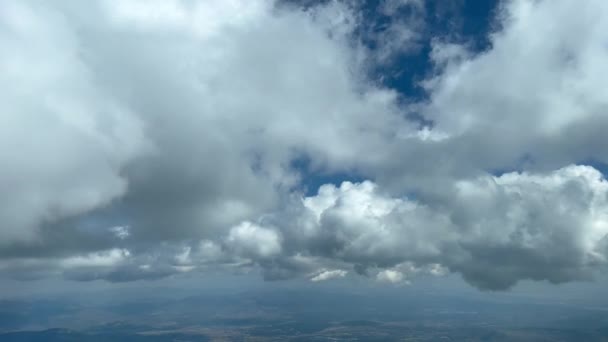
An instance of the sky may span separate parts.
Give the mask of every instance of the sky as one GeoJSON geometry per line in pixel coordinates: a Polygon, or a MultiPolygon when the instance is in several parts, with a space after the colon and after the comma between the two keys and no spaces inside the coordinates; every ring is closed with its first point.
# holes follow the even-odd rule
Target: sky
{"type": "Polygon", "coordinates": [[[608,2],[557,0],[448,1],[432,0],[335,1],[272,0],[108,0],[12,1],[0,2],[0,282],[14,295],[26,295],[55,285],[118,287],[143,281],[150,286],[164,282],[191,284],[214,279],[226,283],[242,277],[258,284],[334,283],[340,286],[405,286],[419,281],[454,284],[458,278],[474,291],[506,291],[524,283],[551,289],[559,284],[604,283],[608,256],[608,139],[604,133],[608,127],[608,21],[608,2]]]}

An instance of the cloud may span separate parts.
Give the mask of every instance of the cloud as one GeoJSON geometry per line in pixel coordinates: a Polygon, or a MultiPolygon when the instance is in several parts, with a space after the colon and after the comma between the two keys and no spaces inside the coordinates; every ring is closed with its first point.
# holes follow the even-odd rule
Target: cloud
{"type": "Polygon", "coordinates": [[[608,183],[596,169],[583,166],[570,166],[545,175],[510,173],[501,176],[457,183],[456,200],[462,203],[453,205],[452,221],[462,227],[461,245],[467,253],[463,260],[452,259],[451,269],[460,269],[466,279],[480,287],[497,288],[511,287],[518,279],[548,280],[555,283],[590,278],[593,267],[606,264],[606,252],[603,245],[608,232],[607,215],[608,183]]]}
{"type": "Polygon", "coordinates": [[[466,280],[477,287],[487,289],[506,289],[524,279],[545,280],[556,283],[592,278],[594,270],[605,266],[607,261],[606,238],[608,234],[608,183],[598,171],[589,166],[569,166],[546,174],[508,173],[498,176],[487,175],[456,182],[451,189],[445,189],[444,203],[423,204],[416,200],[391,197],[381,192],[376,185],[368,181],[356,184],[345,182],[338,188],[330,185],[323,186],[317,195],[301,199],[302,207],[295,214],[268,220],[281,229],[285,241],[282,259],[293,255],[308,255],[317,259],[314,265],[321,276],[331,267],[338,265],[343,269],[352,269],[363,274],[375,274],[379,281],[400,282],[408,275],[427,274],[441,276],[448,270],[461,273],[466,280]]]}
{"type": "Polygon", "coordinates": [[[336,278],[341,278],[347,275],[348,272],[344,270],[322,270],[317,274],[310,278],[311,282],[316,282],[323,281],[336,278]]]}
{"type": "Polygon", "coordinates": [[[606,126],[605,107],[605,88],[599,84],[608,71],[601,62],[608,52],[605,47],[606,23],[600,19],[608,10],[608,6],[600,1],[591,1],[578,8],[568,1],[538,1],[514,0],[504,2],[498,15],[502,29],[490,34],[491,48],[477,55],[469,52],[466,46],[450,43],[435,43],[433,56],[441,67],[436,77],[428,82],[427,86],[431,96],[431,103],[425,110],[425,117],[433,121],[435,128],[452,136],[454,163],[467,159],[478,167],[488,169],[509,169],[525,161],[526,167],[555,168],[586,160],[608,161],[603,148],[604,137],[598,128],[606,126]],[[579,14],[575,17],[571,16],[574,10],[579,14]]]}
{"type": "Polygon", "coordinates": [[[84,213],[106,205],[127,192],[127,181],[121,172],[128,162],[145,153],[146,145],[141,120],[96,85],[87,65],[80,61],[73,47],[76,37],[63,20],[61,13],[49,8],[34,8],[20,2],[2,3],[0,37],[7,52],[0,59],[2,92],[1,99],[6,108],[0,117],[0,134],[2,173],[0,185],[3,194],[0,198],[0,249],[13,243],[36,240],[41,225],[84,213]]]}
{"type": "Polygon", "coordinates": [[[525,279],[559,282],[589,279],[606,266],[608,228],[606,179],[590,165],[608,164],[605,135],[606,22],[607,4],[598,0],[575,5],[568,1],[504,1],[497,12],[497,25],[487,50],[479,52],[443,36],[431,39],[433,72],[423,83],[429,99],[403,104],[401,94],[370,79],[369,69],[392,62],[398,54],[413,53],[425,33],[425,10],[419,1],[387,1],[374,10],[394,20],[380,32],[364,29],[358,4],[335,1],[302,7],[268,1],[138,1],[50,2],[9,1],[0,5],[0,42],[8,51],[0,56],[0,97],[6,109],[0,115],[0,268],[6,276],[25,279],[59,275],[76,280],[132,281],[219,268],[230,271],[259,270],[266,280],[300,277],[315,281],[358,274],[389,283],[407,282],[420,274],[460,273],[468,282],[482,289],[506,289],[525,279]],[[337,175],[354,175],[364,181],[322,185],[314,195],[303,194],[308,180],[337,175]]]}
{"type": "Polygon", "coordinates": [[[404,276],[401,272],[393,270],[383,270],[378,273],[376,277],[378,281],[382,282],[395,283],[399,283],[403,281],[404,277],[404,276]]]}
{"type": "Polygon", "coordinates": [[[255,225],[250,222],[244,222],[232,228],[228,235],[226,244],[238,254],[246,257],[250,256],[256,258],[268,258],[281,252],[281,248],[280,237],[275,231],[255,225]]]}
{"type": "Polygon", "coordinates": [[[112,249],[112,250],[100,252],[91,253],[84,256],[80,256],[70,257],[63,260],[61,262],[66,268],[79,267],[100,267],[112,266],[122,261],[130,256],[130,251],[122,249],[112,249]]]}
{"type": "MultiPolygon", "coordinates": [[[[310,154],[315,168],[337,169],[358,159],[349,142],[360,135],[369,137],[361,149],[384,144],[392,122],[400,121],[394,102],[395,92],[359,83],[352,67],[356,65],[343,34],[330,37],[327,32],[338,26],[350,31],[350,23],[327,22],[324,7],[312,11],[271,9],[266,1],[199,2],[160,2],[151,3],[135,2],[94,2],[101,14],[91,19],[90,10],[70,1],[54,4],[6,3],[4,37],[12,52],[3,56],[5,102],[10,109],[3,114],[3,192],[3,214],[3,244],[19,243],[19,250],[28,249],[37,237],[44,236],[37,250],[63,250],[61,239],[50,238],[51,231],[66,230],[75,236],[81,233],[80,227],[69,227],[65,221],[82,220],[98,229],[129,224],[130,240],[140,242],[212,237],[250,217],[254,217],[275,207],[288,190],[298,185],[298,170],[291,168],[291,160],[310,154]],[[368,130],[370,112],[384,117],[375,129],[368,130]],[[39,51],[31,51],[23,41],[41,41],[39,51]],[[199,26],[209,15],[215,19],[201,34],[199,26]],[[345,119],[351,123],[341,129],[336,123],[345,119]],[[244,13],[234,16],[235,8],[244,13]]],[[[349,11],[336,4],[327,7],[327,11],[349,11]]]]}
{"type": "Polygon", "coordinates": [[[114,226],[109,229],[111,232],[115,234],[115,236],[122,240],[123,240],[129,237],[130,233],[129,232],[129,226],[114,226]]]}

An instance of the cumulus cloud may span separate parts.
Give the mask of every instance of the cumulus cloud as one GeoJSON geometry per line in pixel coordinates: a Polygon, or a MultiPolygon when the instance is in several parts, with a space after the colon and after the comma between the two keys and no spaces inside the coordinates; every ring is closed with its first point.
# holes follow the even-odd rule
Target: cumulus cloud
{"type": "Polygon", "coordinates": [[[378,281],[382,282],[395,283],[399,283],[403,281],[404,277],[404,275],[400,272],[395,270],[387,269],[388,270],[383,270],[378,273],[376,277],[378,281]]]}
{"type": "Polygon", "coordinates": [[[405,277],[420,274],[443,275],[448,270],[461,273],[472,285],[487,289],[506,289],[523,279],[546,280],[556,283],[574,280],[583,280],[592,277],[594,269],[605,266],[607,261],[606,238],[608,231],[608,183],[598,171],[589,166],[569,166],[547,174],[509,173],[498,176],[482,176],[456,182],[451,189],[445,189],[446,194],[443,202],[423,204],[416,200],[404,198],[394,198],[382,193],[375,184],[368,182],[356,184],[345,182],[339,188],[329,185],[323,186],[317,195],[301,199],[302,208],[293,215],[278,214],[274,219],[266,219],[282,229],[285,240],[282,259],[293,255],[307,255],[317,258],[313,267],[319,267],[318,276],[311,278],[321,280],[333,273],[326,269],[339,264],[342,269],[352,269],[361,274],[375,274],[378,281],[401,282],[405,277]]]}
{"type": "Polygon", "coordinates": [[[322,270],[309,279],[313,282],[316,282],[323,281],[335,278],[341,278],[347,275],[348,272],[344,270],[322,270]]]}
{"type": "Polygon", "coordinates": [[[226,245],[233,249],[235,253],[246,257],[249,256],[255,258],[268,258],[281,252],[281,247],[280,238],[276,232],[270,229],[264,228],[248,222],[243,222],[229,231],[226,245]]]}
{"type": "Polygon", "coordinates": [[[129,227],[127,226],[115,226],[110,228],[110,231],[115,234],[115,236],[122,240],[128,238],[130,234],[129,231],[129,227]]]}
{"type": "Polygon", "coordinates": [[[357,274],[390,283],[406,283],[420,274],[460,273],[470,283],[482,289],[507,289],[523,279],[545,280],[556,283],[587,279],[605,267],[608,250],[608,183],[592,165],[606,163],[605,71],[608,5],[598,0],[574,5],[568,0],[545,1],[513,0],[501,3],[488,49],[480,52],[448,39],[433,39],[430,55],[435,70],[423,83],[429,99],[403,105],[398,92],[369,79],[370,65],[390,63],[394,56],[415,50],[424,28],[425,8],[420,1],[385,1],[374,10],[394,21],[379,31],[363,30],[358,2],[330,1],[303,7],[263,0],[197,1],[97,1],[83,4],[76,2],[8,1],[0,5],[0,42],[7,50],[0,57],[0,96],[5,108],[0,115],[0,271],[21,280],[57,275],[80,281],[102,279],[115,282],[159,278],[178,273],[219,268],[233,270],[259,270],[266,280],[302,277],[315,282],[357,274]],[[355,175],[364,181],[321,185],[313,195],[304,195],[309,179],[324,175],[355,175]]]}
{"type": "Polygon", "coordinates": [[[571,166],[546,174],[510,173],[499,176],[483,176],[457,182],[452,189],[446,189],[445,202],[425,205],[415,200],[393,198],[381,193],[374,184],[367,182],[356,184],[345,182],[340,188],[323,186],[318,195],[303,199],[303,210],[295,217],[279,218],[285,225],[285,235],[297,253],[308,254],[345,265],[362,273],[378,272],[377,279],[385,281],[395,281],[405,274],[414,275],[420,273],[440,275],[449,270],[461,273],[467,281],[481,288],[505,289],[524,279],[547,280],[556,283],[590,278],[594,269],[606,263],[606,252],[608,183],[597,170],[586,166],[571,166]]]}
{"type": "Polygon", "coordinates": [[[73,47],[77,38],[58,11],[50,8],[38,8],[19,2],[3,3],[0,13],[0,39],[5,51],[0,58],[0,83],[2,87],[0,98],[5,107],[0,117],[1,168],[0,187],[2,194],[0,198],[0,245],[5,246],[13,243],[36,240],[40,225],[84,213],[108,204],[113,200],[125,194],[128,183],[121,171],[127,163],[143,153],[146,146],[141,120],[97,85],[87,65],[79,59],[73,47]]]}
{"type": "Polygon", "coordinates": [[[590,159],[607,162],[602,129],[606,124],[605,107],[605,88],[599,84],[608,71],[601,62],[608,52],[604,44],[606,37],[606,22],[598,19],[608,12],[608,6],[600,1],[589,1],[580,7],[568,1],[538,1],[515,0],[503,2],[499,16],[503,28],[490,35],[491,49],[473,57],[465,45],[436,43],[433,54],[442,68],[438,76],[427,83],[432,99],[425,113],[437,129],[453,136],[455,159],[470,158],[478,167],[507,169],[527,161],[526,167],[553,168],[590,159]]]}

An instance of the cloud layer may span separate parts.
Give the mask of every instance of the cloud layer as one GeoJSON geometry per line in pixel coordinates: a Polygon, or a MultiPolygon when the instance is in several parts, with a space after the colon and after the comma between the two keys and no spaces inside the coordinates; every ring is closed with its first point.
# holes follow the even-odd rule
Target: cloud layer
{"type": "Polygon", "coordinates": [[[103,279],[114,282],[160,278],[183,272],[202,272],[217,268],[234,272],[257,270],[268,280],[302,277],[314,281],[363,275],[387,283],[405,283],[420,274],[460,273],[468,283],[482,289],[507,289],[523,279],[545,280],[556,283],[589,279],[604,269],[608,255],[608,184],[598,168],[607,162],[605,130],[608,126],[605,79],[608,4],[598,0],[575,5],[568,1],[502,1],[487,51],[477,52],[443,37],[435,37],[429,57],[435,68],[421,84],[429,97],[404,104],[400,92],[377,83],[370,74],[377,65],[390,65],[398,55],[419,49],[419,41],[425,34],[423,1],[385,1],[376,9],[386,16],[404,14],[379,33],[362,29],[361,5],[356,2],[325,2],[302,7],[289,2],[253,1],[97,1],[88,3],[66,2],[8,1],[0,5],[0,74],[0,98],[5,108],[0,114],[0,269],[5,276],[28,279],[60,275],[80,281],[103,279]],[[334,184],[306,189],[327,176],[341,179],[334,184]]]}

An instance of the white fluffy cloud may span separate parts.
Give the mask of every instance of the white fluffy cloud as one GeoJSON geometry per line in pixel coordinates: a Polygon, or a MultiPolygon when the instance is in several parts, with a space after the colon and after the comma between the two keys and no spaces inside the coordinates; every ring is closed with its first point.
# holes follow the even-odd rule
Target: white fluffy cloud
{"type": "Polygon", "coordinates": [[[347,275],[348,272],[344,270],[327,270],[323,269],[316,274],[310,279],[312,282],[316,282],[323,281],[335,278],[341,278],[347,275]]]}
{"type": "Polygon", "coordinates": [[[352,272],[392,283],[407,282],[417,274],[461,273],[466,280],[479,288],[504,289],[523,279],[562,282],[589,278],[607,262],[608,186],[600,172],[582,162],[606,163],[606,74],[607,4],[598,0],[574,5],[568,0],[545,1],[515,0],[502,2],[489,50],[476,54],[465,46],[435,39],[431,57],[436,66],[435,74],[424,82],[429,100],[403,106],[397,92],[368,80],[369,63],[389,63],[393,55],[415,47],[423,27],[424,8],[419,1],[386,1],[380,10],[390,17],[406,6],[413,13],[376,36],[360,30],[359,7],[335,1],[305,8],[268,1],[131,1],[60,2],[8,1],[0,4],[0,43],[5,51],[0,58],[0,95],[4,108],[0,114],[0,269],[21,279],[62,273],[70,279],[124,281],[156,278],[210,267],[259,268],[268,280],[300,276],[316,281],[340,277],[352,272]],[[315,196],[302,196],[306,178],[330,174],[355,174],[369,180],[322,185],[315,196]],[[367,50],[358,39],[373,40],[378,49],[367,50]],[[425,127],[408,116],[413,113],[424,119],[425,127]]]}
{"type": "Polygon", "coordinates": [[[546,280],[557,283],[572,280],[590,278],[595,268],[607,262],[606,237],[608,233],[608,183],[597,170],[586,166],[571,166],[546,174],[510,173],[499,176],[483,176],[457,182],[452,189],[446,189],[445,202],[425,205],[415,200],[393,198],[383,194],[370,182],[355,184],[344,182],[340,188],[323,186],[318,195],[303,199],[303,209],[296,217],[290,216],[277,220],[285,225],[284,235],[292,242],[297,241],[287,253],[305,254],[340,263],[365,274],[376,271],[378,280],[396,282],[404,280],[404,273],[414,275],[418,273],[441,275],[446,268],[461,273],[471,283],[483,288],[506,289],[522,279],[546,280]]]}
{"type": "Polygon", "coordinates": [[[249,222],[244,222],[231,229],[228,235],[226,244],[234,250],[239,255],[256,258],[267,258],[276,255],[281,252],[281,245],[280,238],[276,232],[270,229],[264,228],[249,222]]]}
{"type": "Polygon", "coordinates": [[[95,84],[95,77],[80,59],[73,47],[77,38],[66,24],[61,13],[49,8],[35,8],[20,2],[6,2],[1,5],[0,18],[0,38],[4,52],[0,58],[0,99],[4,108],[0,116],[1,173],[0,182],[0,245],[5,246],[14,242],[35,240],[40,226],[67,217],[84,213],[107,204],[112,200],[125,194],[128,182],[121,173],[126,164],[146,150],[141,120],[95,84]]]}
{"type": "Polygon", "coordinates": [[[402,281],[403,281],[404,277],[402,273],[398,271],[388,269],[386,270],[382,270],[382,271],[378,273],[377,277],[378,281],[392,283],[398,283],[402,281]]]}
{"type": "Polygon", "coordinates": [[[519,163],[528,162],[528,167],[554,167],[590,159],[607,162],[608,156],[602,147],[605,142],[603,130],[607,123],[606,108],[607,89],[601,83],[608,74],[608,69],[603,61],[608,57],[608,50],[605,45],[608,29],[607,21],[599,19],[608,14],[608,6],[602,1],[590,1],[580,4],[565,0],[545,1],[512,0],[502,2],[502,9],[499,13],[501,29],[491,35],[492,48],[474,57],[467,58],[467,47],[450,44],[435,44],[434,56],[443,68],[437,76],[426,84],[431,94],[431,104],[425,110],[425,115],[434,122],[435,129],[453,136],[455,158],[469,158],[479,167],[508,169],[519,163]]]}

